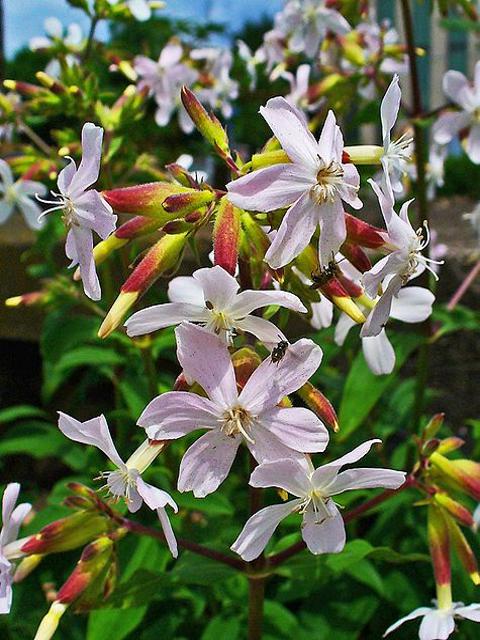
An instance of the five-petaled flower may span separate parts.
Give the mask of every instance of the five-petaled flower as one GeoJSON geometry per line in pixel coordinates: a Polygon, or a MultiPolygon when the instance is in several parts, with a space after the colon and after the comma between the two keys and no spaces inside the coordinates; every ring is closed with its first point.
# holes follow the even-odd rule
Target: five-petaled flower
{"type": "Polygon", "coordinates": [[[273,241],[264,258],[272,268],[279,268],[291,262],[309,243],[318,225],[321,229],[319,250],[322,265],[326,265],[337,252],[346,237],[345,217],[342,200],[359,209],[362,205],[357,195],[360,181],[358,172],[354,164],[342,164],[343,138],[332,111],[328,112],[318,143],[309,129],[303,113],[290,104],[281,96],[268,100],[266,107],[261,107],[260,111],[291,161],[257,170],[228,184],[229,198],[233,203],[243,209],[266,212],[289,206],[273,241]]]}
{"type": "Polygon", "coordinates": [[[44,194],[47,190],[42,183],[26,179],[14,180],[9,164],[0,158],[0,224],[2,224],[11,216],[16,206],[21,211],[28,226],[33,229],[37,229],[42,225],[39,219],[41,212],[41,207],[31,198],[37,194],[44,194]]]}
{"type": "Polygon", "coordinates": [[[405,473],[393,470],[377,468],[365,468],[353,469],[340,472],[342,467],[355,462],[367,454],[373,444],[381,442],[377,438],[363,443],[349,453],[330,463],[315,469],[309,457],[302,459],[286,459],[260,464],[253,472],[250,479],[250,484],[255,487],[277,487],[297,497],[285,503],[266,507],[255,513],[247,522],[231,548],[247,561],[251,561],[261,554],[280,522],[291,513],[300,513],[303,517],[301,533],[306,546],[312,554],[331,553],[339,553],[345,546],[346,536],[344,522],[339,510],[332,497],[349,490],[383,487],[395,490],[405,482],[405,473]]]}
{"type": "Polygon", "coordinates": [[[262,291],[246,290],[238,294],[239,286],[236,280],[219,265],[209,268],[203,268],[194,272],[192,277],[176,277],[169,283],[168,294],[171,302],[146,308],[132,315],[125,324],[128,336],[137,336],[186,321],[198,323],[220,336],[225,342],[230,342],[235,332],[244,331],[253,334],[260,340],[268,344],[275,344],[284,339],[284,335],[272,322],[251,314],[255,310],[268,305],[278,305],[302,313],[307,311],[299,299],[291,293],[276,290],[262,291]]]}
{"type": "Polygon", "coordinates": [[[454,103],[460,107],[461,111],[447,111],[440,116],[433,127],[433,137],[435,142],[442,145],[447,144],[464,129],[470,129],[465,144],[465,150],[471,161],[480,164],[480,60],[475,65],[473,85],[468,80],[461,72],[454,70],[447,71],[443,79],[443,89],[448,98],[454,103]]]}
{"type": "Polygon", "coordinates": [[[163,448],[163,443],[157,443],[146,440],[124,463],[119,455],[112,440],[106,420],[103,415],[96,417],[85,422],[81,422],[59,411],[59,428],[65,436],[77,442],[97,447],[106,455],[117,468],[115,471],[103,472],[100,476],[106,479],[106,488],[115,499],[124,498],[130,512],[134,513],[139,510],[143,501],[151,509],[156,511],[163,529],[168,546],[173,556],[177,557],[178,553],[176,539],[167,515],[165,507],[169,505],[177,512],[177,505],[168,493],[147,483],[140,476],[153,461],[163,448]]]}
{"type": "Polygon", "coordinates": [[[480,622],[480,604],[473,604],[466,606],[461,602],[451,603],[451,606],[446,608],[428,607],[420,607],[391,625],[385,632],[384,637],[401,626],[405,622],[419,617],[423,617],[420,625],[419,634],[419,640],[446,640],[455,631],[455,619],[464,619],[476,622],[480,622]]]}
{"type": "Polygon", "coordinates": [[[303,457],[300,452],[322,452],[328,444],[328,431],[314,413],[305,408],[283,408],[278,406],[284,397],[300,388],[320,366],[322,350],[310,340],[302,339],[289,346],[282,360],[274,364],[268,356],[253,373],[240,393],[238,393],[233,365],[226,344],[204,328],[186,323],[176,328],[178,359],[188,379],[196,381],[203,389],[208,397],[188,392],[167,392],[152,400],[139,418],[138,424],[146,429],[148,437],[158,440],[172,440],[198,429],[209,429],[186,452],[181,462],[178,483],[179,491],[192,491],[196,497],[203,497],[216,490],[228,474],[240,444],[244,442],[258,462],[289,457],[303,457]]]}
{"type": "Polygon", "coordinates": [[[0,614],[4,614],[9,613],[11,607],[12,601],[13,566],[9,559],[8,549],[8,545],[12,543],[17,539],[19,530],[23,521],[31,509],[31,504],[24,503],[16,505],[21,486],[17,483],[9,483],[5,489],[2,502],[2,528],[0,532],[0,614]]]}
{"type": "Polygon", "coordinates": [[[103,134],[103,129],[91,123],[86,123],[82,130],[82,158],[78,169],[73,159],[59,174],[57,182],[59,193],[51,192],[58,200],[45,202],[54,206],[44,211],[43,216],[60,209],[64,211],[64,221],[68,229],[65,249],[67,257],[72,260],[70,267],[79,265],[80,273],[86,295],[95,301],[101,298],[100,284],[96,273],[93,255],[93,231],[105,240],[115,229],[117,217],[98,191],[90,188],[97,180],[99,175],[103,134]]]}

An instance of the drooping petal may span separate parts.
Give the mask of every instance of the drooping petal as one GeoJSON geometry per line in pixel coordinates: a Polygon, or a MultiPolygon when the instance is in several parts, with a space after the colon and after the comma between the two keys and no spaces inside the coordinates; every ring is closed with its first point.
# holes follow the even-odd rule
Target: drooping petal
{"type": "Polygon", "coordinates": [[[157,508],[157,514],[164,533],[167,544],[171,553],[174,558],[178,558],[178,547],[175,535],[168,516],[164,508],[157,508]]]}
{"type": "Polygon", "coordinates": [[[316,205],[309,192],[305,192],[288,210],[285,215],[271,245],[267,251],[265,256],[265,260],[272,268],[276,269],[286,265],[290,262],[303,251],[310,241],[319,221],[319,217],[322,207],[316,205]]]}
{"type": "Polygon", "coordinates": [[[74,225],[68,232],[65,248],[66,254],[72,261],[71,266],[79,265],[80,274],[83,284],[85,294],[94,301],[101,299],[101,290],[99,280],[96,272],[95,263],[93,256],[93,242],[92,231],[86,228],[74,225]]]}
{"type": "Polygon", "coordinates": [[[272,487],[280,488],[297,497],[305,497],[311,489],[311,487],[308,476],[308,464],[300,464],[297,460],[289,458],[277,460],[258,465],[251,474],[249,482],[250,486],[263,488],[272,487]]]}
{"type": "Polygon", "coordinates": [[[269,347],[272,347],[280,341],[286,339],[285,335],[271,322],[260,317],[254,316],[248,316],[241,320],[235,321],[235,328],[253,335],[259,340],[269,347]]]}
{"type": "Polygon", "coordinates": [[[382,127],[382,137],[385,150],[387,149],[390,143],[390,134],[396,121],[400,107],[401,95],[401,91],[399,85],[399,79],[398,75],[394,75],[382,101],[380,110],[382,127]]]}
{"type": "Polygon", "coordinates": [[[229,309],[235,300],[239,285],[236,279],[220,266],[217,265],[213,267],[198,269],[193,274],[193,278],[199,282],[203,290],[205,302],[209,301],[214,308],[220,310],[229,309]]]}
{"type": "Polygon", "coordinates": [[[58,425],[63,434],[70,439],[81,443],[97,447],[118,467],[123,467],[124,464],[117,451],[113,442],[105,417],[101,415],[84,422],[81,422],[62,412],[58,412],[59,416],[59,420],[58,425]]]}
{"type": "Polygon", "coordinates": [[[162,490],[147,483],[139,476],[137,479],[137,490],[145,503],[150,509],[155,510],[159,508],[163,508],[167,505],[171,506],[175,512],[178,512],[178,508],[175,502],[167,492],[162,490]]]}
{"type": "Polygon", "coordinates": [[[384,637],[388,635],[394,631],[398,628],[404,623],[411,620],[424,616],[428,613],[432,611],[432,608],[426,607],[421,607],[416,609],[407,615],[403,617],[397,621],[389,627],[387,629],[384,634],[384,637]]]}
{"type": "Polygon", "coordinates": [[[218,430],[214,430],[203,435],[187,450],[182,459],[180,466],[178,482],[178,490],[182,492],[193,491],[194,497],[201,498],[215,491],[227,476],[234,460],[239,446],[242,441],[242,437],[237,435],[233,437],[225,435],[218,430]]]}
{"type": "Polygon", "coordinates": [[[413,323],[422,322],[428,318],[432,312],[432,306],[435,299],[434,295],[430,290],[423,287],[411,286],[401,289],[393,300],[390,314],[392,318],[409,323],[413,323]]]}
{"type": "Polygon", "coordinates": [[[284,397],[297,390],[310,378],[320,365],[322,357],[322,349],[309,339],[302,339],[289,346],[283,358],[277,363],[272,363],[271,358],[265,359],[262,363],[253,373],[247,382],[239,397],[242,406],[256,414],[276,406],[284,397]]]}
{"type": "Polygon", "coordinates": [[[2,224],[10,217],[13,212],[15,206],[14,203],[6,201],[7,200],[0,200],[0,224],[2,224]]]}
{"type": "Polygon", "coordinates": [[[327,464],[317,468],[313,473],[311,479],[312,484],[317,488],[322,488],[330,485],[343,466],[354,463],[366,455],[374,444],[382,442],[378,439],[373,439],[363,443],[345,455],[327,464]]]}
{"type": "Polygon", "coordinates": [[[265,290],[261,291],[247,290],[238,294],[230,309],[230,314],[235,318],[243,318],[255,310],[262,307],[272,305],[277,305],[301,313],[305,313],[308,311],[298,297],[290,292],[273,290],[265,290]]]}
{"type": "Polygon", "coordinates": [[[362,338],[362,347],[364,356],[370,370],[376,375],[384,375],[389,374],[393,371],[395,364],[395,352],[390,342],[384,329],[382,329],[378,335],[362,338]]]}
{"type": "Polygon", "coordinates": [[[131,337],[142,335],[170,326],[177,325],[184,321],[199,322],[208,321],[208,314],[205,307],[200,307],[194,304],[174,302],[156,305],[144,309],[135,313],[126,321],[124,325],[127,329],[127,335],[131,337]]]}
{"type": "Polygon", "coordinates": [[[177,338],[177,353],[178,359],[188,378],[197,382],[205,391],[211,400],[221,407],[227,408],[232,406],[238,398],[234,371],[227,347],[217,336],[202,328],[192,324],[184,323],[175,330],[177,338]]]}
{"type": "Polygon", "coordinates": [[[274,532],[282,520],[299,507],[301,500],[293,500],[284,504],[279,504],[266,507],[255,513],[246,523],[239,536],[231,546],[231,549],[241,556],[246,561],[251,561],[258,557],[265,548],[274,532]]]}
{"type": "Polygon", "coordinates": [[[342,551],[345,545],[346,539],[346,534],[343,519],[339,511],[330,499],[325,505],[331,516],[326,518],[321,514],[314,511],[312,504],[304,511],[302,526],[302,537],[306,544],[310,552],[316,555],[324,553],[338,553],[342,551]]]}
{"type": "Polygon", "coordinates": [[[332,496],[346,491],[358,489],[377,488],[398,489],[405,481],[405,473],[389,469],[373,468],[357,468],[344,471],[338,474],[331,484],[328,487],[328,494],[332,496]]]}
{"type": "Polygon", "coordinates": [[[146,407],[136,423],[146,430],[148,437],[154,440],[175,439],[201,428],[213,428],[218,426],[219,413],[217,407],[213,402],[194,393],[179,391],[171,391],[156,397],[146,407]]]}
{"type": "Polygon", "coordinates": [[[345,216],[341,199],[337,198],[332,202],[325,202],[319,209],[321,229],[319,247],[320,262],[322,266],[327,265],[334,257],[346,238],[346,229],[345,216]]]}
{"type": "Polygon", "coordinates": [[[315,182],[315,175],[305,174],[305,168],[292,164],[278,164],[263,169],[259,169],[227,184],[228,198],[234,205],[249,211],[272,211],[276,209],[286,207],[297,201],[315,182]]]}
{"type": "Polygon", "coordinates": [[[103,128],[97,126],[92,123],[85,123],[82,129],[82,158],[80,164],[76,173],[73,177],[68,188],[68,192],[72,196],[78,195],[94,183],[98,179],[100,168],[103,134],[103,128]]]}
{"type": "Polygon", "coordinates": [[[291,449],[301,452],[308,453],[323,452],[327,446],[329,439],[329,435],[326,428],[318,417],[310,410],[302,407],[282,408],[275,407],[259,414],[258,421],[273,434],[285,445],[291,449]]]}
{"type": "Polygon", "coordinates": [[[98,191],[91,189],[75,198],[75,214],[83,226],[96,232],[102,239],[106,239],[115,229],[117,218],[113,213],[111,206],[105,201],[98,191]]]}
{"type": "Polygon", "coordinates": [[[313,328],[318,329],[326,328],[331,326],[333,318],[333,304],[323,295],[318,303],[312,303],[311,307],[312,315],[310,322],[313,328]]]}
{"type": "Polygon", "coordinates": [[[318,160],[317,154],[319,151],[319,147],[313,135],[308,128],[304,114],[294,106],[288,103],[286,99],[282,97],[276,97],[268,100],[265,107],[260,107],[260,112],[269,125],[275,136],[292,161],[300,164],[306,167],[316,167],[318,160]]]}
{"type": "Polygon", "coordinates": [[[388,284],[387,288],[378,301],[375,307],[369,315],[361,330],[360,335],[363,339],[371,336],[375,336],[379,334],[387,323],[389,317],[393,299],[398,293],[402,285],[402,279],[398,276],[394,276],[388,284]]]}
{"type": "Polygon", "coordinates": [[[343,346],[345,340],[351,328],[356,325],[355,321],[345,314],[342,314],[338,320],[337,324],[335,328],[334,338],[336,345],[343,346]]]}
{"type": "Polygon", "coordinates": [[[465,606],[455,607],[455,615],[465,619],[470,620],[476,622],[480,622],[480,604],[476,603],[465,606]]]}
{"type": "Polygon", "coordinates": [[[419,634],[419,640],[446,640],[453,632],[455,628],[454,616],[449,611],[435,610],[426,613],[420,625],[419,634]]]}
{"type": "Polygon", "coordinates": [[[174,278],[169,282],[168,289],[168,297],[171,302],[176,302],[187,303],[198,306],[205,307],[205,300],[202,286],[195,278],[188,276],[179,276],[174,278]]]}

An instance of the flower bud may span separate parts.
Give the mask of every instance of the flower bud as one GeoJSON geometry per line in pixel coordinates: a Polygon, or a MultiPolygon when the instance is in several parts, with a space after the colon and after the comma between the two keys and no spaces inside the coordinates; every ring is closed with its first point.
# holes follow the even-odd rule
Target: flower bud
{"type": "MultiPolygon", "coordinates": [[[[168,197],[177,194],[197,192],[179,185],[167,182],[153,182],[134,186],[103,191],[102,195],[107,202],[118,213],[123,213],[138,214],[143,216],[154,217],[159,221],[159,225],[164,224],[169,220],[177,217],[176,213],[173,215],[165,210],[163,204],[168,197]]],[[[197,193],[203,193],[203,190],[197,193]]]]}
{"type": "Polygon", "coordinates": [[[211,203],[215,199],[215,195],[210,189],[204,189],[202,190],[190,190],[187,192],[170,195],[163,201],[163,207],[168,213],[172,213],[185,215],[211,203]]]}
{"type": "Polygon", "coordinates": [[[375,249],[384,246],[386,243],[386,232],[381,229],[366,222],[350,214],[345,213],[345,218],[347,233],[347,240],[351,243],[357,244],[363,247],[375,249]]]}
{"type": "Polygon", "coordinates": [[[66,92],[66,87],[57,80],[49,75],[42,71],[39,71],[35,73],[37,79],[40,83],[42,85],[53,93],[58,94],[62,94],[66,92]]]}
{"type": "Polygon", "coordinates": [[[462,447],[465,443],[464,439],[457,437],[453,436],[444,439],[440,441],[437,450],[437,452],[443,455],[447,454],[456,450],[462,447]]]}
{"type": "Polygon", "coordinates": [[[43,558],[43,554],[33,554],[22,559],[18,564],[15,569],[14,578],[14,582],[17,583],[23,580],[39,565],[43,558]]]}
{"type": "Polygon", "coordinates": [[[382,146],[374,145],[357,145],[353,146],[346,146],[344,149],[344,153],[348,158],[349,161],[357,165],[379,165],[384,154],[384,149],[382,146]]]}
{"type": "Polygon", "coordinates": [[[455,550],[461,563],[475,585],[480,585],[480,575],[478,571],[478,565],[474,554],[470,545],[466,539],[463,533],[455,521],[451,518],[447,518],[451,544],[455,550]]]}
{"type": "Polygon", "coordinates": [[[250,347],[243,347],[235,352],[232,357],[232,361],[234,368],[237,385],[240,391],[243,389],[248,380],[255,370],[261,363],[261,357],[250,347]]]}
{"type": "Polygon", "coordinates": [[[105,338],[118,327],[131,307],[148,289],[160,276],[174,269],[181,258],[188,234],[182,233],[174,235],[164,235],[156,244],[152,246],[122,286],[120,293],[104,320],[98,332],[99,338],[105,338]]]}
{"type": "Polygon", "coordinates": [[[425,427],[423,431],[422,438],[423,440],[427,440],[435,437],[443,424],[445,413],[438,413],[433,416],[429,422],[425,427]]]}
{"type": "Polygon", "coordinates": [[[214,258],[214,265],[219,265],[233,276],[237,269],[240,240],[240,229],[241,211],[225,198],[222,198],[216,210],[213,234],[214,258]]]}
{"type": "Polygon", "coordinates": [[[7,307],[30,306],[39,305],[47,301],[48,297],[48,293],[41,291],[37,291],[35,292],[31,292],[8,298],[5,300],[5,304],[7,307]]]}
{"type": "Polygon", "coordinates": [[[427,526],[429,547],[437,586],[450,585],[451,579],[450,556],[450,547],[447,522],[441,509],[431,503],[428,509],[428,528],[427,526]]]}
{"type": "Polygon", "coordinates": [[[349,295],[338,278],[334,276],[328,280],[328,281],[317,287],[321,292],[328,299],[339,309],[348,315],[351,319],[360,324],[365,322],[365,316],[349,295]]]}
{"type": "Polygon", "coordinates": [[[470,460],[464,459],[451,461],[435,451],[430,457],[430,462],[441,479],[449,481],[457,488],[464,491],[476,500],[480,500],[480,464],[470,460]]]}
{"type": "Polygon", "coordinates": [[[42,620],[37,630],[34,640],[50,640],[54,635],[58,627],[61,618],[69,606],[58,602],[54,602],[47,613],[42,620]]]}
{"type": "Polygon", "coordinates": [[[28,96],[32,96],[42,92],[43,90],[41,87],[25,82],[7,79],[2,83],[6,89],[12,90],[23,95],[28,96]]]}
{"type": "Polygon", "coordinates": [[[438,491],[434,494],[433,499],[439,506],[443,508],[462,524],[469,527],[473,526],[473,517],[469,510],[448,495],[448,494],[438,491]]]}
{"type": "Polygon", "coordinates": [[[362,273],[363,273],[371,269],[372,265],[368,256],[360,246],[348,241],[345,241],[340,248],[340,253],[357,269],[362,273]]]}
{"type": "Polygon", "coordinates": [[[290,159],[286,153],[282,148],[277,150],[267,151],[252,155],[251,164],[251,169],[255,170],[276,164],[283,163],[289,163],[290,159]]]}
{"type": "Polygon", "coordinates": [[[299,396],[312,411],[323,421],[332,428],[334,432],[338,432],[340,428],[335,410],[329,400],[315,387],[311,383],[307,382],[296,392],[299,396]]]}

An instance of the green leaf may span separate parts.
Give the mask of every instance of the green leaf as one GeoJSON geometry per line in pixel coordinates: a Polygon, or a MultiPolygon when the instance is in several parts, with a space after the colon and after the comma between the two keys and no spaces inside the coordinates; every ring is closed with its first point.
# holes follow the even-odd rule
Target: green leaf
{"type": "Polygon", "coordinates": [[[279,634],[284,637],[289,638],[295,637],[295,632],[298,631],[298,622],[295,616],[284,606],[278,602],[271,600],[266,600],[264,607],[264,615],[268,626],[272,625],[279,634]]]}
{"type": "Polygon", "coordinates": [[[345,441],[362,423],[389,387],[396,380],[396,375],[410,354],[421,344],[423,337],[417,334],[410,333],[406,334],[396,334],[391,337],[391,341],[394,347],[396,355],[396,363],[394,371],[390,375],[376,376],[370,371],[365,361],[362,351],[357,354],[346,380],[339,411],[340,432],[338,436],[338,441],[345,441]]]}
{"type": "Polygon", "coordinates": [[[5,424],[22,419],[36,417],[46,417],[47,414],[41,409],[37,407],[29,405],[16,405],[4,409],[0,411],[0,424],[5,424]]]}
{"type": "Polygon", "coordinates": [[[227,618],[221,615],[218,615],[211,619],[201,637],[201,640],[218,640],[222,639],[235,640],[239,637],[240,629],[240,621],[234,617],[227,618]]]}
{"type": "Polygon", "coordinates": [[[207,558],[187,552],[184,552],[176,563],[171,573],[172,577],[175,577],[179,581],[188,584],[206,585],[209,586],[213,583],[219,583],[236,575],[236,571],[228,566],[207,558]]]}
{"type": "Polygon", "coordinates": [[[127,609],[104,609],[92,611],[89,616],[87,631],[87,640],[122,640],[128,636],[131,632],[139,626],[143,619],[147,610],[146,606],[127,609]]]}
{"type": "Polygon", "coordinates": [[[119,585],[111,596],[102,608],[113,609],[118,609],[139,608],[155,599],[165,599],[171,596],[172,588],[172,581],[169,574],[162,574],[143,569],[139,569],[125,582],[119,585]]]}
{"type": "Polygon", "coordinates": [[[184,493],[176,495],[176,501],[179,507],[203,512],[210,516],[234,516],[234,509],[226,496],[217,492],[209,495],[199,500],[190,493],[184,493]]]}

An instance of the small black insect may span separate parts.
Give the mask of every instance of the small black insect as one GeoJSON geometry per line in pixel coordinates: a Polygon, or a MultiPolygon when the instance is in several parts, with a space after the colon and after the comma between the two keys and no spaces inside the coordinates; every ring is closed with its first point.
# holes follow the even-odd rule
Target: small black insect
{"type": "Polygon", "coordinates": [[[271,359],[273,363],[278,363],[282,360],[286,353],[289,343],[285,340],[280,340],[276,346],[273,349],[271,353],[271,359]]]}
{"type": "Polygon", "coordinates": [[[213,310],[214,306],[213,303],[207,300],[206,302],[205,300],[205,305],[208,310],[213,310]]]}
{"type": "Polygon", "coordinates": [[[326,266],[318,270],[311,273],[312,284],[310,286],[311,289],[317,289],[322,286],[326,284],[334,277],[335,277],[338,271],[337,267],[337,263],[332,259],[326,266]]]}

